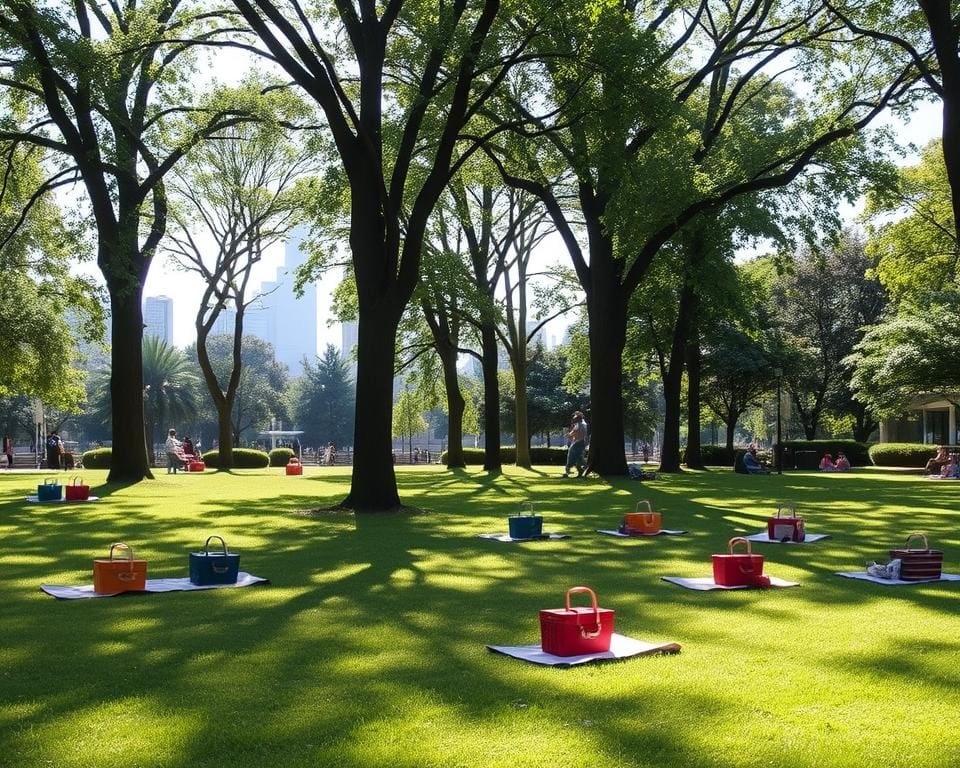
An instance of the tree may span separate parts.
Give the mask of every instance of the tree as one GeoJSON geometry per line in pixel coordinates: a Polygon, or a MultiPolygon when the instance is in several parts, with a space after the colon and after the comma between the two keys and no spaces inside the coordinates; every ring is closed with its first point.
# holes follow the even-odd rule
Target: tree
{"type": "Polygon", "coordinates": [[[785,186],[797,179],[812,162],[848,164],[849,141],[917,78],[908,64],[874,61],[863,47],[836,37],[839,21],[824,4],[805,7],[759,1],[717,8],[707,2],[654,8],[610,0],[593,4],[587,16],[579,3],[564,4],[545,26],[551,56],[539,71],[532,66],[524,88],[517,89],[509,117],[527,119],[529,130],[554,147],[561,172],[531,163],[531,156],[502,158],[498,147],[487,148],[507,182],[541,197],[566,245],[586,297],[590,323],[592,412],[591,465],[600,474],[625,474],[622,392],[622,362],[629,300],[660,250],[695,217],[719,211],[736,198],[785,186]],[[816,104],[779,85],[780,76],[790,72],[812,92],[816,104]]]}
{"type": "Polygon", "coordinates": [[[215,106],[195,107],[177,100],[185,95],[192,50],[202,42],[211,42],[230,30],[210,25],[217,16],[182,0],[148,4],[72,2],[61,0],[40,4],[26,0],[9,0],[0,7],[1,93],[11,108],[0,126],[0,139],[16,146],[40,147],[48,152],[47,174],[27,201],[28,208],[53,189],[80,184],[87,195],[96,236],[97,263],[107,285],[111,307],[113,456],[109,480],[134,482],[150,477],[143,418],[142,288],[156,249],[164,234],[169,211],[164,182],[169,171],[197,141],[236,119],[215,106]],[[185,113],[194,118],[174,124],[185,113]]]}
{"type": "Polygon", "coordinates": [[[380,5],[364,0],[358,9],[352,2],[320,7],[315,22],[297,5],[297,15],[285,15],[280,3],[269,0],[233,0],[272,58],[320,105],[350,188],[350,245],[358,302],[358,319],[356,441],[351,490],[343,505],[361,511],[378,511],[400,506],[391,451],[392,383],[397,327],[419,278],[421,254],[428,219],[448,179],[454,149],[462,129],[503,75],[497,73],[513,60],[487,44],[500,8],[500,0],[485,0],[470,8],[465,0],[425,5],[396,0],[380,5]],[[357,81],[344,82],[344,72],[357,81]]]}
{"type": "Polygon", "coordinates": [[[197,408],[196,399],[199,381],[190,362],[184,353],[169,345],[157,336],[151,335],[144,338],[143,362],[144,400],[144,415],[145,431],[150,440],[151,458],[153,453],[153,446],[162,441],[169,426],[175,423],[192,420],[196,416],[197,408]]]}
{"type": "MultiPolygon", "coordinates": [[[[169,185],[171,196],[182,201],[183,207],[172,211],[173,224],[165,247],[182,267],[201,276],[206,285],[195,317],[197,359],[218,415],[219,454],[217,467],[224,470],[233,467],[232,415],[242,372],[242,341],[246,308],[263,297],[260,292],[247,292],[251,271],[270,247],[285,238],[302,219],[303,201],[298,185],[314,166],[307,151],[291,142],[277,121],[241,124],[218,132],[217,139],[197,146],[177,168],[169,185]],[[225,308],[233,307],[233,339],[232,362],[221,379],[215,374],[207,342],[225,308]]],[[[261,110],[271,112],[275,121],[290,120],[305,109],[295,100],[274,93],[265,98],[261,110]]]]}
{"type": "MultiPolygon", "coordinates": [[[[286,419],[286,405],[285,400],[288,383],[288,371],[285,365],[276,361],[272,344],[257,337],[246,334],[241,341],[241,371],[231,414],[231,433],[230,438],[235,446],[240,446],[243,435],[253,428],[264,425],[273,417],[286,419]]],[[[234,339],[232,335],[218,335],[207,338],[207,346],[213,371],[218,381],[226,380],[229,372],[233,366],[234,339]]],[[[185,353],[193,361],[197,360],[196,345],[191,345],[185,353]]]]}
{"type": "Polygon", "coordinates": [[[304,360],[304,374],[293,384],[291,415],[299,429],[304,430],[304,440],[309,444],[320,446],[331,441],[338,446],[348,446],[354,443],[353,431],[355,415],[354,387],[350,377],[349,368],[335,347],[328,344],[323,354],[312,363],[308,360],[304,360]]]}
{"type": "Polygon", "coordinates": [[[427,429],[428,425],[423,416],[422,404],[419,399],[409,386],[405,386],[393,408],[393,437],[407,440],[409,457],[412,463],[413,450],[412,443],[414,435],[427,429]]]}

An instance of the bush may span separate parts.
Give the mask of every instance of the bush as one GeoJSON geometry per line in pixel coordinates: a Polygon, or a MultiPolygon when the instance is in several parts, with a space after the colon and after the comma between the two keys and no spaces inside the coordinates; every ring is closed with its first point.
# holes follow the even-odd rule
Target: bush
{"type": "Polygon", "coordinates": [[[288,463],[290,459],[294,458],[295,453],[291,448],[284,447],[272,449],[269,454],[269,466],[274,467],[285,467],[288,463]]]}
{"type": "MultiPolygon", "coordinates": [[[[270,464],[270,457],[266,452],[254,449],[234,448],[232,452],[233,456],[233,463],[235,468],[267,468],[270,464]]],[[[219,452],[216,448],[206,452],[201,456],[207,467],[218,468],[219,462],[219,452]]]]}
{"type": "MultiPolygon", "coordinates": [[[[725,446],[705,445],[701,445],[701,456],[704,464],[710,466],[721,466],[732,467],[734,464],[736,450],[728,450],[725,446]]],[[[686,463],[686,450],[685,448],[682,458],[683,463],[686,463]]]]}
{"type": "MultiPolygon", "coordinates": [[[[567,449],[560,447],[532,447],[530,451],[531,461],[534,464],[564,466],[566,461],[567,449]]],[[[469,465],[484,465],[484,448],[463,448],[464,464],[469,465]]],[[[514,464],[516,460],[516,451],[515,446],[500,446],[500,459],[502,464],[514,464]]],[[[440,460],[442,464],[447,464],[447,450],[441,453],[440,460]]]]}
{"type": "Polygon", "coordinates": [[[111,467],[112,455],[112,448],[99,448],[84,452],[82,455],[82,463],[85,469],[108,469],[111,467]]]}
{"type": "Polygon", "coordinates": [[[815,440],[806,440],[784,441],[783,446],[783,467],[787,468],[795,466],[795,453],[803,451],[811,451],[816,453],[816,467],[825,453],[830,453],[834,460],[839,452],[843,452],[850,462],[851,466],[865,466],[870,465],[869,444],[852,440],[832,439],[819,439],[815,440]]]}
{"type": "Polygon", "coordinates": [[[869,448],[869,457],[875,466],[915,467],[923,469],[929,459],[933,457],[936,451],[936,447],[932,445],[915,443],[877,443],[869,448]]]}

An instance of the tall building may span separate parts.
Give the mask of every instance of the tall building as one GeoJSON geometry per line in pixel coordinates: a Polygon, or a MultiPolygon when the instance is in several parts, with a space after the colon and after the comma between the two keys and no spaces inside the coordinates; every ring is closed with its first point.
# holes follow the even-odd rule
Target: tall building
{"type": "Polygon", "coordinates": [[[166,296],[157,296],[155,297],[146,297],[143,310],[144,334],[158,337],[169,345],[173,345],[173,300],[166,296]]]}
{"type": "Polygon", "coordinates": [[[355,357],[355,348],[358,342],[358,324],[354,321],[349,321],[341,323],[341,359],[348,362],[352,380],[356,381],[357,365],[355,357]]]}

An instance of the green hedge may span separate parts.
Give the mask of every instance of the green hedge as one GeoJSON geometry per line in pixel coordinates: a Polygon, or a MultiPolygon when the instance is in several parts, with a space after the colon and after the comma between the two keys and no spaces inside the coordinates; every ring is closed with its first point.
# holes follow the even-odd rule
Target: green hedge
{"type": "Polygon", "coordinates": [[[84,452],[82,455],[82,463],[85,469],[110,469],[112,458],[112,448],[99,448],[84,452]]]}
{"type": "MultiPolygon", "coordinates": [[[[266,452],[254,449],[236,448],[232,448],[233,462],[235,468],[267,468],[270,464],[270,457],[266,452]]],[[[204,453],[202,457],[207,467],[218,468],[219,464],[219,452],[216,448],[204,453]]]]}
{"type": "MultiPolygon", "coordinates": [[[[531,461],[533,465],[545,465],[564,466],[566,462],[567,449],[563,447],[532,447],[530,451],[531,461]]],[[[463,448],[463,454],[465,465],[484,465],[484,448],[463,448]]],[[[516,451],[515,446],[500,446],[500,459],[502,464],[516,464],[516,451]]],[[[447,451],[443,451],[440,457],[441,463],[447,464],[447,451]]]]}
{"type": "MultiPolygon", "coordinates": [[[[725,446],[711,445],[701,445],[701,457],[705,465],[710,466],[723,466],[732,467],[734,464],[736,450],[728,450],[725,446]]],[[[684,449],[682,460],[685,464],[687,460],[686,455],[686,449],[684,449]]]]}
{"type": "Polygon", "coordinates": [[[295,452],[291,449],[286,447],[281,447],[270,450],[269,457],[269,465],[272,467],[284,467],[288,464],[289,460],[295,456],[295,452]]]}
{"type": "Polygon", "coordinates": [[[869,457],[874,465],[881,466],[914,467],[923,468],[929,459],[936,454],[936,446],[927,444],[913,443],[877,443],[869,448],[869,457]]]}
{"type": "Polygon", "coordinates": [[[825,453],[830,453],[834,460],[839,452],[843,452],[852,466],[868,466],[871,462],[869,452],[870,444],[852,440],[832,439],[819,439],[815,440],[801,440],[783,441],[783,462],[784,468],[794,467],[794,453],[802,451],[814,451],[817,455],[817,466],[825,453]]]}

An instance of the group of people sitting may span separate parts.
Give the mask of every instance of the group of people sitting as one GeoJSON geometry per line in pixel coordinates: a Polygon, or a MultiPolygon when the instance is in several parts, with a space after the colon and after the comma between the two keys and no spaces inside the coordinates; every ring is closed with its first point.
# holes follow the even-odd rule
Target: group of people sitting
{"type": "Polygon", "coordinates": [[[834,472],[837,471],[845,471],[849,470],[851,466],[849,461],[843,452],[838,452],[835,462],[830,453],[825,453],[819,464],[820,471],[834,472]]]}
{"type": "Polygon", "coordinates": [[[960,476],[960,471],[958,471],[958,455],[955,453],[950,453],[945,445],[937,446],[937,452],[934,457],[928,460],[925,468],[925,472],[934,477],[939,477],[942,479],[958,479],[960,476]]]}

